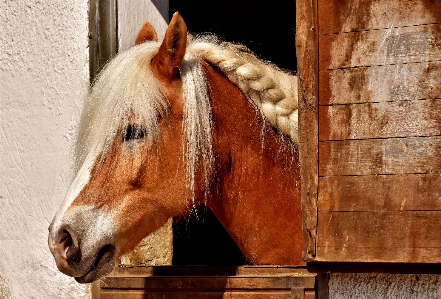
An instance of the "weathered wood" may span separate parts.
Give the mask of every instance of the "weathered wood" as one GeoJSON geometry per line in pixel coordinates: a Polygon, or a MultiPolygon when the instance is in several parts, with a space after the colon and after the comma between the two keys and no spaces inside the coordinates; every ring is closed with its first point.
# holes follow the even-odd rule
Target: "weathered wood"
{"type": "Polygon", "coordinates": [[[410,174],[406,175],[385,175],[363,176],[344,176],[322,177],[319,180],[319,185],[320,191],[318,199],[318,209],[321,211],[398,211],[441,210],[441,174],[410,174]]]}
{"type": "Polygon", "coordinates": [[[345,104],[358,103],[379,102],[412,100],[441,98],[441,85],[439,81],[441,77],[441,61],[428,62],[381,66],[377,66],[358,68],[326,70],[320,72],[320,87],[319,92],[320,96],[319,100],[321,105],[345,104]]]}
{"type": "Polygon", "coordinates": [[[274,290],[281,289],[286,289],[287,286],[303,286],[308,284],[310,277],[243,277],[231,276],[229,277],[219,276],[193,277],[188,277],[106,277],[101,279],[101,287],[104,289],[119,289],[123,288],[134,289],[142,289],[146,291],[168,291],[172,290],[177,291],[200,290],[207,291],[223,291],[227,289],[240,290],[261,290],[270,289],[274,290]]]}
{"type": "Polygon", "coordinates": [[[306,290],[304,293],[304,299],[316,299],[316,295],[314,290],[306,290]]]}
{"type": "Polygon", "coordinates": [[[320,34],[330,34],[339,32],[360,31],[375,29],[381,29],[393,27],[413,26],[415,25],[437,23],[441,22],[441,2],[428,0],[418,1],[407,1],[385,0],[380,1],[370,0],[359,1],[343,0],[337,1],[319,1],[318,10],[320,29],[320,34]]]}
{"type": "Polygon", "coordinates": [[[257,293],[243,292],[225,292],[227,293],[219,292],[208,293],[204,292],[182,293],[155,293],[147,294],[143,292],[135,291],[128,292],[103,292],[101,299],[191,299],[195,298],[208,299],[222,299],[226,298],[237,299],[291,299],[293,298],[290,291],[278,292],[261,292],[257,293]]]}
{"type": "Polygon", "coordinates": [[[305,267],[249,266],[238,267],[178,266],[164,266],[162,267],[124,267],[118,268],[106,277],[99,281],[99,292],[95,292],[95,299],[102,299],[119,298],[123,299],[146,298],[266,298],[304,298],[315,293],[315,274],[308,273],[305,267]]]}
{"type": "Polygon", "coordinates": [[[430,25],[426,25],[377,30],[329,35],[320,37],[319,60],[319,70],[380,65],[385,65],[406,63],[438,61],[441,60],[441,24],[434,24],[430,25]]]}
{"type": "MultiPolygon", "coordinates": [[[[309,24],[309,29],[319,27],[319,32],[309,31],[310,35],[297,35],[299,45],[314,41],[319,47],[313,59],[318,59],[318,69],[309,77],[315,79],[312,91],[314,96],[319,96],[319,104],[302,100],[299,118],[300,138],[305,144],[300,144],[302,175],[302,189],[307,184],[302,193],[303,206],[306,210],[304,221],[318,225],[315,236],[310,235],[311,230],[305,229],[305,236],[316,243],[315,255],[307,254],[308,261],[339,262],[440,263],[441,252],[441,109],[441,2],[425,0],[409,1],[378,0],[350,1],[320,1],[316,2],[318,13],[310,12],[319,21],[309,24]],[[318,186],[310,183],[318,179],[318,186]]],[[[300,90],[306,85],[300,81],[300,90]]]]}
{"type": "Polygon", "coordinates": [[[299,125],[299,148],[301,168],[301,173],[302,213],[304,229],[304,246],[303,259],[308,260],[315,256],[315,243],[317,220],[316,208],[318,187],[318,178],[316,174],[318,173],[318,61],[317,52],[318,48],[317,31],[317,13],[316,1],[310,0],[298,0],[296,3],[296,40],[298,67],[299,125]]]}
{"type": "Polygon", "coordinates": [[[116,269],[107,276],[110,277],[141,277],[160,276],[164,277],[173,276],[195,276],[199,277],[206,276],[230,276],[253,277],[267,276],[274,277],[278,276],[301,277],[308,277],[315,274],[309,273],[304,266],[242,266],[238,267],[234,266],[159,266],[161,267],[152,266],[148,267],[144,266],[122,266],[115,268],[116,269]]]}
{"type": "MultiPolygon", "coordinates": [[[[311,262],[307,264],[309,270],[314,273],[318,272],[325,273],[329,272],[342,273],[375,273],[402,274],[441,274],[441,268],[438,263],[402,263],[380,262],[373,262],[369,263],[363,262],[311,262]]],[[[320,294],[318,289],[318,299],[321,299],[320,294]]],[[[330,297],[322,297],[326,299],[330,297]]]]}
{"type": "Polygon", "coordinates": [[[441,135],[441,99],[427,100],[373,103],[331,106],[324,106],[320,107],[319,115],[320,121],[320,130],[319,141],[333,140],[360,139],[398,137],[424,136],[434,136],[441,135]]]}
{"type": "Polygon", "coordinates": [[[319,147],[319,161],[320,159],[319,172],[319,176],[354,175],[402,174],[429,173],[441,173],[441,136],[433,137],[420,137],[398,138],[384,139],[352,140],[338,141],[320,142],[319,147]]]}
{"type": "Polygon", "coordinates": [[[439,262],[441,251],[441,240],[439,236],[439,229],[441,225],[441,211],[380,211],[378,212],[319,212],[319,219],[317,248],[318,260],[357,262],[382,262],[387,261],[402,262],[435,263],[439,262]],[[325,236],[333,236],[331,238],[325,236]]]}

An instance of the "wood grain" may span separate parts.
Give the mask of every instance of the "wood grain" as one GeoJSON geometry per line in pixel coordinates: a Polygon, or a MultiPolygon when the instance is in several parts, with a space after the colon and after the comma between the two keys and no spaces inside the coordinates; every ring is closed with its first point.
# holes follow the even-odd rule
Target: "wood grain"
{"type": "Polygon", "coordinates": [[[303,285],[307,284],[310,279],[309,277],[245,277],[235,276],[227,277],[217,276],[195,277],[183,277],[106,277],[101,279],[101,285],[103,289],[125,288],[136,289],[142,289],[148,291],[164,291],[171,290],[176,291],[203,290],[212,292],[214,291],[237,290],[264,290],[268,289],[277,290],[282,290],[289,286],[303,285]]]}
{"type": "Polygon", "coordinates": [[[201,299],[222,299],[226,298],[237,299],[293,299],[290,291],[278,292],[266,292],[260,293],[256,292],[252,293],[248,292],[215,292],[211,293],[201,292],[195,292],[186,294],[184,293],[153,293],[147,294],[141,291],[122,291],[118,292],[103,292],[100,299],[194,299],[192,298],[201,299]]]}
{"type": "Polygon", "coordinates": [[[308,273],[305,267],[281,266],[261,266],[227,267],[189,266],[139,267],[121,267],[112,272],[108,277],[102,278],[94,288],[99,288],[99,292],[94,293],[94,299],[102,299],[119,298],[123,299],[146,298],[239,298],[243,299],[254,298],[272,298],[276,299],[287,298],[311,298],[315,293],[315,274],[308,273]]]}
{"type": "Polygon", "coordinates": [[[320,191],[318,199],[318,207],[319,211],[416,211],[441,210],[441,174],[410,174],[406,175],[385,175],[363,176],[344,176],[322,177],[319,180],[319,185],[320,191]]]}
{"type": "Polygon", "coordinates": [[[441,173],[441,136],[433,137],[417,137],[401,138],[381,139],[353,140],[320,142],[319,147],[319,161],[320,159],[319,172],[319,176],[353,175],[405,174],[426,173],[441,173]]]}
{"type": "Polygon", "coordinates": [[[392,262],[441,263],[441,240],[439,236],[439,229],[441,225],[441,211],[379,211],[377,212],[319,212],[319,218],[317,252],[321,260],[354,262],[358,261],[371,262],[392,262]],[[324,236],[333,236],[331,238],[324,236]]]}
{"type": "Polygon", "coordinates": [[[368,0],[362,1],[340,0],[338,1],[319,1],[318,10],[320,29],[320,34],[330,34],[338,32],[361,31],[375,29],[380,29],[389,28],[393,26],[398,27],[419,25],[422,24],[441,23],[441,2],[428,0],[410,1],[382,0],[383,1],[368,0]]]}
{"type": "Polygon", "coordinates": [[[439,81],[441,77],[441,61],[433,62],[422,62],[406,64],[392,65],[330,70],[321,71],[319,75],[320,79],[319,100],[321,105],[326,105],[359,103],[397,101],[441,98],[441,85],[439,81]]]}
{"type": "Polygon", "coordinates": [[[406,63],[438,61],[441,60],[441,24],[434,24],[430,25],[425,25],[358,32],[354,32],[323,36],[320,37],[319,56],[319,70],[370,66],[377,65],[386,65],[406,63]]]}
{"type": "MultiPolygon", "coordinates": [[[[383,264],[382,266],[372,270],[371,272],[390,272],[386,270],[392,265],[401,264],[405,265],[410,263],[415,264],[420,264],[423,269],[425,264],[439,264],[440,262],[441,249],[439,247],[427,248],[415,248],[411,246],[396,247],[391,249],[389,248],[374,248],[370,247],[352,248],[335,248],[318,246],[317,249],[318,255],[315,261],[320,262],[328,262],[337,263],[341,262],[346,263],[362,263],[368,265],[368,264],[379,263],[383,264]]],[[[427,272],[440,275],[441,271],[434,266],[427,272]]],[[[334,267],[327,270],[331,272],[343,272],[337,265],[334,267]]],[[[415,270],[407,274],[414,274],[418,273],[418,267],[414,267],[415,270]]],[[[357,272],[356,268],[349,272],[357,272]]],[[[399,271],[397,268],[397,272],[402,273],[406,271],[399,271]]],[[[348,265],[347,270],[352,269],[348,265]]]]}
{"type": "Polygon", "coordinates": [[[265,277],[286,276],[295,277],[293,276],[307,277],[315,274],[310,274],[304,266],[273,266],[269,265],[257,266],[187,266],[180,266],[170,265],[168,266],[121,266],[114,269],[114,271],[109,274],[108,277],[143,277],[160,276],[162,277],[193,276],[201,277],[206,276],[226,276],[255,277],[265,277]]]}
{"type": "MultiPolygon", "coordinates": [[[[305,130],[304,135],[318,133],[318,182],[316,210],[317,215],[316,256],[310,256],[309,261],[325,262],[430,263],[441,263],[441,19],[441,2],[426,0],[409,1],[379,0],[343,1],[318,1],[318,80],[319,108],[315,110],[318,116],[318,131],[305,130]]],[[[304,136],[311,146],[305,149],[314,151],[312,143],[314,137],[304,136]]],[[[302,121],[311,121],[312,116],[300,118],[300,125],[308,125],[302,121]]]]}
{"type": "Polygon", "coordinates": [[[316,1],[310,0],[298,0],[296,3],[296,42],[298,66],[299,124],[299,147],[301,170],[301,181],[302,213],[304,229],[304,246],[303,258],[308,261],[315,256],[315,243],[317,220],[317,212],[318,172],[318,89],[317,24],[317,13],[316,1]]]}
{"type": "Polygon", "coordinates": [[[427,136],[434,136],[441,135],[441,99],[433,100],[404,101],[360,104],[329,106],[323,106],[319,108],[320,128],[319,141],[334,140],[357,139],[383,138],[396,137],[427,136]]]}

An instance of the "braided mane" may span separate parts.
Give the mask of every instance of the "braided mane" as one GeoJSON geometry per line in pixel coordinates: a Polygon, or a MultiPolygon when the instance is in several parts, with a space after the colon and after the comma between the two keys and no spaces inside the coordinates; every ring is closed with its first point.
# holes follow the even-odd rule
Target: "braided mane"
{"type": "Polygon", "coordinates": [[[291,138],[294,143],[298,144],[298,107],[297,84],[297,77],[289,73],[284,71],[269,63],[259,59],[243,46],[219,41],[214,36],[205,36],[191,40],[190,44],[187,50],[189,55],[199,57],[217,68],[246,95],[256,105],[271,124],[285,135],[291,138]]]}

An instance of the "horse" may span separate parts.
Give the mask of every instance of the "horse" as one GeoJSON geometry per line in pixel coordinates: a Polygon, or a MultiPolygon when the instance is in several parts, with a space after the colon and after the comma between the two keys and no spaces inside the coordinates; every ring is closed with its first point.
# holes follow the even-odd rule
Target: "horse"
{"type": "Polygon", "coordinates": [[[163,41],[158,43],[156,32],[148,22],[143,25],[132,48],[117,55],[102,71],[85,102],[79,126],[75,152],[75,176],[62,204],[49,227],[48,245],[59,270],[82,284],[91,282],[111,272],[122,255],[130,251],[145,237],[165,224],[169,218],[185,214],[202,204],[211,209],[251,264],[286,265],[305,265],[302,257],[303,239],[300,200],[300,178],[298,150],[296,77],[260,59],[244,47],[236,44],[224,42],[211,35],[195,37],[189,34],[182,16],[175,12],[168,27],[163,41]]]}

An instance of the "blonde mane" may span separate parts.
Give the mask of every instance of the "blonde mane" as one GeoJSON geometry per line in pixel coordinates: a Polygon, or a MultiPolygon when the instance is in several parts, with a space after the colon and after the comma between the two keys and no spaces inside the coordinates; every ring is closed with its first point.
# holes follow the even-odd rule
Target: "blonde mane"
{"type": "Polygon", "coordinates": [[[216,67],[225,75],[256,105],[271,124],[285,135],[291,138],[294,143],[298,144],[298,110],[297,77],[289,73],[284,71],[269,63],[259,59],[246,48],[240,45],[218,41],[215,37],[209,36],[203,36],[194,40],[190,45],[188,51],[193,55],[197,56],[216,67]]]}
{"type": "MultiPolygon", "coordinates": [[[[191,197],[194,201],[195,179],[196,166],[202,161],[207,191],[213,163],[211,121],[211,108],[209,98],[208,86],[202,69],[201,60],[213,65],[226,75],[259,109],[272,125],[291,138],[294,143],[298,143],[297,124],[297,78],[294,76],[258,59],[243,47],[218,41],[213,36],[193,39],[190,35],[185,58],[180,68],[184,92],[183,151],[187,172],[187,182],[191,197]]],[[[105,68],[97,79],[84,105],[75,152],[77,170],[94,165],[98,157],[104,157],[111,147],[117,133],[128,124],[135,114],[137,124],[147,129],[149,135],[154,136],[160,133],[158,123],[159,119],[166,116],[169,111],[169,105],[150,67],[150,62],[159,49],[160,43],[154,42],[145,42],[117,55],[105,68]]]]}

